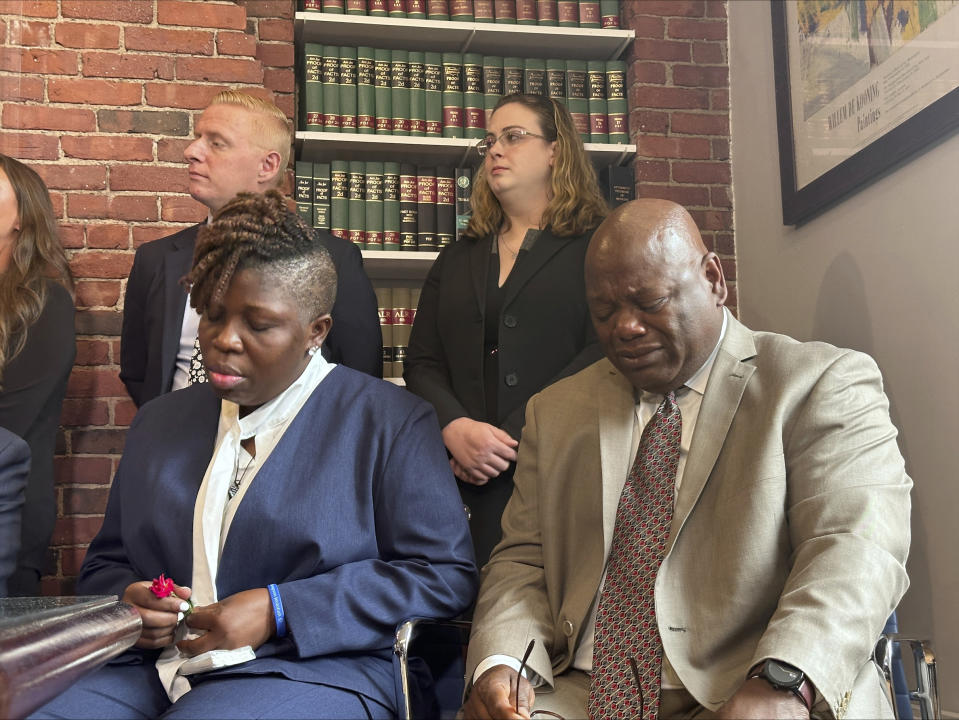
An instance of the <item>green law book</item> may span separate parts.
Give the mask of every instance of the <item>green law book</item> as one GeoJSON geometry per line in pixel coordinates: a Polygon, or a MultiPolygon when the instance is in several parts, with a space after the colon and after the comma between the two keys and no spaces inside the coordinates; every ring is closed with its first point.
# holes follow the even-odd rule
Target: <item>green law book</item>
{"type": "Polygon", "coordinates": [[[331,227],[331,165],[327,163],[313,163],[312,171],[313,189],[313,227],[329,231],[331,227]]]}
{"type": "Polygon", "coordinates": [[[349,161],[348,182],[348,239],[362,250],[365,246],[365,161],[349,161]]]}
{"type": "Polygon", "coordinates": [[[628,122],[628,111],[625,85],[626,67],[625,61],[611,60],[605,62],[606,78],[607,108],[609,143],[628,143],[629,139],[628,122]]]}
{"type": "Polygon", "coordinates": [[[340,132],[339,85],[339,46],[323,45],[322,71],[324,132],[340,132]]]}
{"type": "Polygon", "coordinates": [[[427,0],[427,11],[428,19],[439,21],[450,21],[450,10],[448,0],[427,0]]]}
{"type": "Polygon", "coordinates": [[[437,181],[435,168],[421,166],[417,167],[417,251],[433,252],[437,250],[436,224],[437,220],[437,181]]]}
{"type": "Polygon", "coordinates": [[[368,0],[367,4],[368,14],[370,16],[375,16],[382,17],[388,15],[388,4],[387,0],[368,0]]]}
{"type": "Polygon", "coordinates": [[[503,61],[503,95],[509,95],[523,92],[523,80],[524,62],[522,58],[514,57],[505,57],[503,61]]]}
{"type": "Polygon", "coordinates": [[[322,12],[322,4],[321,0],[301,0],[302,9],[305,11],[316,12],[322,12]]]}
{"type": "Polygon", "coordinates": [[[486,124],[485,119],[483,70],[483,56],[477,53],[465,53],[463,57],[464,109],[464,137],[478,139],[484,137],[486,124]]]}
{"type": "Polygon", "coordinates": [[[382,338],[383,364],[383,378],[393,377],[392,355],[393,351],[392,320],[392,287],[375,285],[374,290],[377,300],[377,305],[382,338]]]}
{"type": "Polygon", "coordinates": [[[456,192],[454,168],[446,166],[436,167],[436,211],[436,246],[441,248],[454,242],[456,235],[456,212],[455,208],[456,192]]]}
{"type": "Polygon", "coordinates": [[[561,27],[578,27],[579,23],[579,9],[577,0],[557,0],[557,5],[558,25],[561,27]]]}
{"type": "Polygon", "coordinates": [[[616,29],[620,28],[620,11],[619,0],[600,0],[600,19],[602,28],[609,29],[616,29]]]}
{"type": "Polygon", "coordinates": [[[322,11],[326,13],[343,14],[345,5],[344,0],[322,0],[322,11]]]}
{"type": "Polygon", "coordinates": [[[394,287],[392,291],[393,307],[392,317],[393,321],[393,374],[398,377],[402,376],[412,324],[411,301],[411,295],[410,288],[402,287],[394,287]]]}
{"type": "Polygon", "coordinates": [[[587,66],[588,108],[590,132],[590,143],[609,143],[606,91],[606,71],[605,61],[599,60],[589,60],[587,66]]]}
{"type": "Polygon", "coordinates": [[[424,136],[426,128],[425,59],[425,53],[421,51],[409,51],[409,74],[410,118],[410,136],[424,136]]]}
{"type": "Polygon", "coordinates": [[[566,61],[562,59],[546,59],[546,80],[547,96],[565,105],[566,101],[566,61]]]}
{"type": "Polygon", "coordinates": [[[313,210],[313,192],[312,163],[307,161],[295,161],[295,175],[294,198],[297,214],[307,225],[312,226],[313,210]]]}
{"type": "Polygon", "coordinates": [[[471,22],[474,20],[472,0],[450,0],[449,5],[450,18],[452,21],[467,22],[471,22]]]}
{"type": "Polygon", "coordinates": [[[400,168],[399,182],[400,238],[400,251],[415,251],[417,247],[418,215],[417,198],[417,173],[416,166],[410,163],[401,163],[400,168]]]}
{"type": "Polygon", "coordinates": [[[315,43],[304,43],[305,112],[305,130],[310,131],[322,131],[324,127],[323,101],[322,66],[323,45],[315,43]]]}
{"type": "Polygon", "coordinates": [[[391,93],[392,115],[392,134],[397,135],[409,135],[410,129],[410,93],[409,88],[408,51],[393,49],[391,53],[391,93]]]}
{"type": "Polygon", "coordinates": [[[331,225],[331,234],[348,240],[349,210],[347,190],[348,186],[349,166],[348,161],[335,161],[331,162],[330,185],[331,225]]]}
{"type": "Polygon", "coordinates": [[[472,170],[468,167],[456,168],[455,175],[455,217],[456,229],[455,240],[459,240],[465,232],[471,216],[471,207],[470,200],[472,189],[472,170]]]}
{"type": "Polygon", "coordinates": [[[357,47],[357,105],[356,132],[363,134],[371,134],[375,132],[374,71],[375,65],[375,56],[373,48],[365,46],[357,47]]]}
{"type": "Polygon", "coordinates": [[[576,128],[584,142],[588,142],[590,135],[588,98],[587,91],[587,61],[570,59],[566,61],[566,87],[567,105],[576,128]]]}
{"type": "Polygon", "coordinates": [[[516,20],[518,25],[537,25],[537,17],[536,0],[516,0],[516,20]]]}
{"type": "Polygon", "coordinates": [[[384,162],[365,162],[365,249],[370,250],[382,250],[384,246],[384,219],[383,184],[384,162]]]}
{"type": "Polygon", "coordinates": [[[493,0],[495,23],[516,24],[516,0],[493,0]]]}
{"type": "Polygon", "coordinates": [[[556,26],[558,23],[557,4],[556,0],[536,0],[537,18],[537,24],[541,26],[556,26]]]}
{"type": "Polygon", "coordinates": [[[387,0],[387,6],[388,16],[392,18],[406,18],[406,4],[405,0],[387,0]]]}
{"type": "Polygon", "coordinates": [[[357,132],[357,101],[358,97],[357,78],[357,48],[353,47],[341,46],[339,50],[339,88],[340,122],[341,132],[357,132]]]}
{"type": "Polygon", "coordinates": [[[443,137],[462,138],[464,134],[463,103],[464,105],[462,73],[463,57],[462,53],[452,52],[444,52],[442,56],[443,69],[442,74],[443,81],[442,100],[443,119],[442,132],[443,137]]]}
{"type": "Polygon", "coordinates": [[[503,58],[499,56],[484,56],[483,63],[484,103],[485,126],[488,127],[493,109],[503,93],[503,58]]]}
{"type": "Polygon", "coordinates": [[[391,50],[378,48],[374,52],[374,92],[375,130],[376,134],[392,134],[392,118],[391,61],[391,50]]]}
{"type": "Polygon", "coordinates": [[[400,166],[398,162],[384,162],[383,179],[383,250],[395,251],[400,249],[400,166]]]}
{"type": "Polygon", "coordinates": [[[424,73],[426,119],[425,134],[429,137],[438,137],[442,136],[443,118],[442,88],[443,84],[442,55],[437,52],[425,52],[424,73]]]}
{"type": "Polygon", "coordinates": [[[579,26],[582,28],[590,28],[597,29],[601,27],[600,8],[599,0],[579,0],[579,26]]]}
{"type": "Polygon", "coordinates": [[[410,19],[426,19],[426,0],[406,0],[406,17],[410,19]]]}
{"type": "Polygon", "coordinates": [[[351,15],[367,15],[367,5],[366,0],[346,0],[346,14],[351,15]]]}
{"type": "Polygon", "coordinates": [[[547,96],[546,79],[546,60],[539,58],[529,58],[524,60],[523,81],[523,92],[527,94],[543,96],[547,96]]]}
{"type": "Polygon", "coordinates": [[[473,6],[474,22],[481,23],[490,23],[494,22],[494,7],[493,0],[473,0],[473,6]]]}

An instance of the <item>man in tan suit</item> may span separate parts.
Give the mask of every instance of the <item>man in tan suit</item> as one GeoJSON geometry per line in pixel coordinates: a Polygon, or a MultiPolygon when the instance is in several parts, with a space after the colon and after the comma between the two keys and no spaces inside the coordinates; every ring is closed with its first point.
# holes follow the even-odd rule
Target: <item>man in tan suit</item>
{"type": "MultiPolygon", "coordinates": [[[[654,585],[655,619],[664,652],[658,717],[893,717],[870,654],[881,629],[908,585],[904,566],[909,544],[910,479],[906,475],[878,369],[869,356],[821,343],[800,343],[782,335],[748,330],[725,310],[726,286],[718,257],[705,249],[693,219],[676,203],[639,199],[616,209],[596,232],[585,260],[589,308],[607,358],[535,395],[529,403],[512,497],[503,517],[504,537],[484,571],[466,666],[471,680],[464,716],[520,718],[534,705],[574,718],[586,718],[597,606],[601,596],[619,500],[644,426],[667,393],[674,392],[683,419],[669,536],[654,585]],[[519,660],[531,639],[536,641],[524,675],[516,689],[519,660]]],[[[643,706],[643,717],[657,717],[657,707],[643,706]]]]}

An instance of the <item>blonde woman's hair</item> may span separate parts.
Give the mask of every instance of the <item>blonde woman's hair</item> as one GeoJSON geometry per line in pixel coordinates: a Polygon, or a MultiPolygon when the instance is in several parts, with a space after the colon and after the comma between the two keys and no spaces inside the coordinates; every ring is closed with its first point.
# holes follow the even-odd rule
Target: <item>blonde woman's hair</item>
{"type": "Polygon", "coordinates": [[[28,330],[37,320],[45,305],[48,293],[46,280],[51,279],[64,285],[72,294],[73,281],[66,254],[60,243],[57,226],[49,193],[43,181],[35,171],[13,158],[0,154],[0,168],[10,182],[15,194],[20,222],[20,231],[15,241],[9,266],[0,275],[0,384],[7,365],[24,347],[28,330]]]}
{"type": "Polygon", "coordinates": [[[291,153],[292,135],[288,119],[281,109],[271,102],[238,90],[225,90],[220,92],[211,100],[210,105],[232,105],[241,107],[251,112],[254,116],[254,126],[257,131],[251,141],[266,150],[279,152],[281,159],[280,168],[273,186],[278,187],[284,179],[291,153]]]}
{"type": "MultiPolygon", "coordinates": [[[[600,223],[610,210],[599,192],[597,177],[567,108],[553,99],[537,95],[515,94],[501,97],[493,111],[513,102],[520,104],[536,113],[542,134],[548,142],[557,142],[550,181],[549,200],[541,220],[541,228],[549,227],[557,236],[570,236],[583,234],[600,223]]],[[[472,213],[465,234],[478,238],[498,233],[507,219],[498,200],[490,189],[484,163],[479,169],[474,180],[471,201],[472,213]]]]}

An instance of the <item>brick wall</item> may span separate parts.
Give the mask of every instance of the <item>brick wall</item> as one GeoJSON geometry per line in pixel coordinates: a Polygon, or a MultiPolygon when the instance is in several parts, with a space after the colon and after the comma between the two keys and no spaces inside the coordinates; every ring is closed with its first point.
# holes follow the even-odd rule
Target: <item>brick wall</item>
{"type": "MultiPolygon", "coordinates": [[[[293,0],[0,0],[0,152],[22,159],[41,173],[49,186],[77,282],[78,355],[65,400],[56,466],[58,518],[43,584],[45,594],[70,594],[86,546],[100,525],[108,489],[134,408],[118,378],[119,340],[123,294],[135,247],[203,218],[207,211],[188,196],[182,154],[191,137],[195,112],[223,87],[245,87],[274,99],[292,118],[294,105],[293,0]]],[[[735,264],[730,191],[728,85],[725,0],[623,0],[623,20],[638,36],[629,53],[630,128],[639,151],[636,163],[638,195],[673,199],[688,206],[703,229],[706,242],[720,254],[733,290],[729,305],[735,306],[735,264]]]]}

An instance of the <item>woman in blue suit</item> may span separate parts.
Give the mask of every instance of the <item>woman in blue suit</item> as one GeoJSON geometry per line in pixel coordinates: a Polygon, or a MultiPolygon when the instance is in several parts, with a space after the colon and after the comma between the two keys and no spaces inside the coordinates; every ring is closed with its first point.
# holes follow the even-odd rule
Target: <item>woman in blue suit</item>
{"type": "Polygon", "coordinates": [[[426,403],[382,381],[324,360],[318,351],[330,327],[336,280],[331,259],[276,191],[264,195],[242,195],[222,209],[200,234],[191,275],[191,303],[201,314],[199,338],[209,382],[164,395],[144,405],[133,422],[111,492],[104,523],[83,564],[78,589],[83,594],[116,593],[139,610],[144,625],[137,649],[81,682],[39,711],[39,717],[274,717],[387,718],[396,713],[390,651],[395,624],[410,616],[454,617],[471,603],[477,582],[468,530],[431,407],[426,403]],[[149,580],[163,573],[176,580],[174,596],[155,598],[149,580]],[[183,618],[190,600],[197,608],[183,618]]]}

